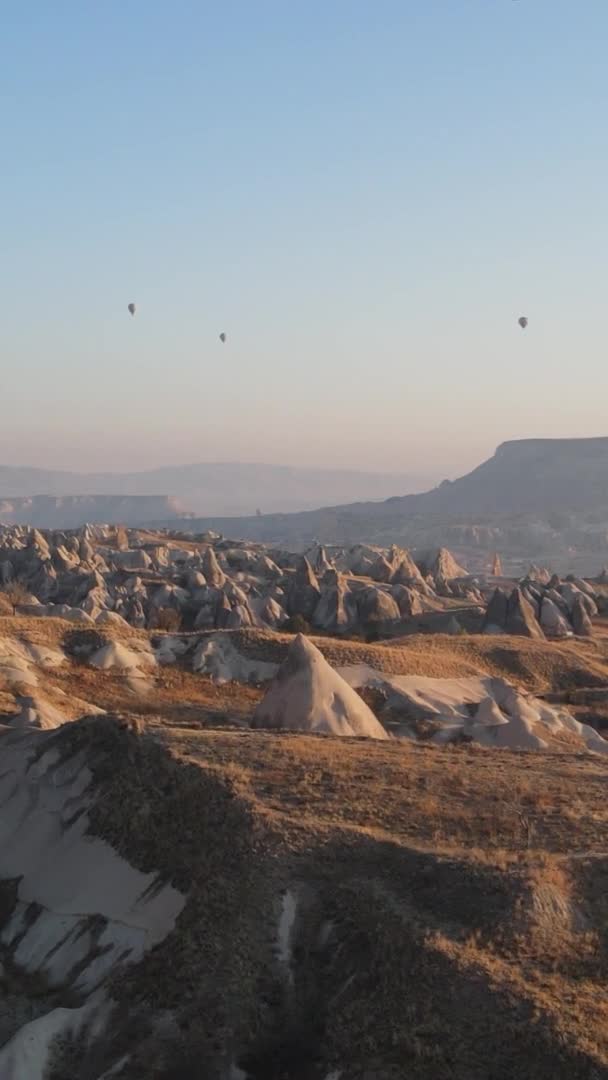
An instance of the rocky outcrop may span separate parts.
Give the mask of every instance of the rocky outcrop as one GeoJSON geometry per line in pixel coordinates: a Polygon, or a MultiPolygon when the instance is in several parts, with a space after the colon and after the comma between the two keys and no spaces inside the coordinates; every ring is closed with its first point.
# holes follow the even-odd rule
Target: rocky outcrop
{"type": "Polygon", "coordinates": [[[573,578],[564,582],[557,576],[531,568],[535,573],[533,577],[530,571],[508,599],[498,588],[488,604],[483,625],[484,633],[509,633],[536,638],[541,634],[553,639],[562,639],[573,634],[590,637],[593,632],[592,620],[598,613],[596,594],[588,581],[573,578]]]}
{"type": "Polygon", "coordinates": [[[290,583],[287,600],[288,611],[290,615],[300,615],[310,621],[321,598],[321,592],[317,578],[307,558],[303,557],[299,563],[293,579],[290,583]]]}
{"type": "Polygon", "coordinates": [[[356,608],[353,596],[344,577],[335,570],[330,570],[324,575],[320,599],[312,615],[312,625],[327,632],[338,634],[344,633],[353,626],[356,614],[356,608]]]}
{"type": "MultiPolygon", "coordinates": [[[[47,610],[52,606],[60,617],[97,619],[104,612],[112,613],[136,627],[169,631],[257,627],[281,628],[289,619],[302,619],[327,633],[378,636],[408,629],[401,624],[426,612],[441,613],[440,593],[463,599],[467,605],[480,602],[472,579],[446,578],[460,568],[446,548],[432,555],[438,581],[429,573],[426,579],[408,551],[394,545],[388,550],[362,545],[331,555],[319,544],[311,553],[323,572],[319,578],[307,556],[230,541],[209,534],[186,543],[181,534],[166,534],[162,543],[157,530],[126,529],[119,550],[114,526],[94,526],[75,531],[48,532],[0,526],[0,572],[3,582],[14,581],[47,610]]],[[[579,591],[574,581],[566,588],[579,591]]]]}
{"type": "Polygon", "coordinates": [[[501,590],[497,588],[488,604],[482,628],[484,633],[502,633],[539,639],[544,638],[544,634],[537,620],[534,607],[521,588],[514,588],[509,597],[501,590]]]}
{"type": "Polygon", "coordinates": [[[406,619],[421,614],[423,610],[422,604],[419,593],[415,589],[402,585],[398,584],[391,587],[391,595],[395,600],[398,606],[401,617],[406,619]]]}
{"type": "Polygon", "coordinates": [[[202,570],[207,582],[209,586],[216,588],[222,588],[226,581],[226,576],[221,569],[214,551],[212,547],[208,547],[204,554],[202,562],[202,570]]]}
{"type": "Polygon", "coordinates": [[[504,633],[507,621],[508,605],[508,597],[501,588],[496,588],[486,610],[482,630],[485,633],[504,633]]]}
{"type": "MultiPolygon", "coordinates": [[[[401,611],[395,598],[389,593],[373,587],[369,587],[357,592],[357,611],[360,624],[367,629],[376,629],[389,628],[392,624],[397,623],[403,618],[401,611]]],[[[401,586],[397,588],[405,588],[401,586]]]]}
{"type": "Polygon", "coordinates": [[[521,589],[515,587],[508,600],[505,633],[539,639],[544,638],[544,634],[537,621],[534,610],[531,604],[525,597],[521,589]]]}
{"type": "MultiPolygon", "coordinates": [[[[93,816],[105,797],[94,767],[104,761],[106,785],[119,767],[113,757],[121,738],[103,718],[93,718],[57,732],[27,729],[2,736],[3,768],[12,779],[1,792],[0,867],[3,902],[0,917],[4,967],[11,966],[11,984],[3,987],[0,1075],[5,1080],[39,1080],[56,1073],[58,1047],[76,1042],[83,1031],[100,1035],[108,1025],[109,1012],[104,1006],[105,988],[170,934],[185,903],[185,895],[168,883],[152,861],[143,873],[116,842],[94,832],[93,816]]],[[[47,706],[42,714],[34,698],[23,698],[22,714],[37,726],[54,728],[60,720],[47,706]]],[[[67,1063],[56,1075],[68,1075],[67,1063]]]]}
{"type": "Polygon", "coordinates": [[[393,580],[395,573],[395,566],[392,561],[383,554],[378,556],[375,562],[371,567],[369,576],[375,581],[381,583],[387,583],[393,580]]]}
{"type": "Polygon", "coordinates": [[[543,631],[547,637],[558,639],[568,637],[572,632],[570,625],[564,613],[550,597],[544,596],[541,601],[540,608],[540,624],[543,631]]]}
{"type": "Polygon", "coordinates": [[[575,635],[583,637],[591,637],[593,634],[593,626],[582,594],[574,599],[572,610],[572,623],[575,635]]]}
{"type": "Polygon", "coordinates": [[[436,582],[441,581],[448,584],[455,579],[464,578],[468,577],[468,571],[458,563],[451,552],[446,547],[442,547],[433,555],[426,555],[422,563],[418,558],[417,560],[422,572],[432,577],[436,582]]]}
{"type": "Polygon", "coordinates": [[[298,635],[291,646],[287,657],[278,672],[263,700],[256,708],[251,727],[282,729],[312,733],[387,739],[387,733],[363,700],[326,661],[318,649],[304,636],[298,635]]]}

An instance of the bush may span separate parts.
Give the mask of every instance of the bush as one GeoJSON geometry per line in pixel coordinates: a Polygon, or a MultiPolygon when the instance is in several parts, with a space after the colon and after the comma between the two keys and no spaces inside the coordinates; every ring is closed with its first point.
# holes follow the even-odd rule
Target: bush
{"type": "Polygon", "coordinates": [[[309,635],[311,632],[311,627],[307,620],[300,614],[295,614],[289,618],[285,624],[281,628],[284,632],[292,634],[300,634],[309,635]]]}
{"type": "Polygon", "coordinates": [[[180,613],[176,610],[172,608],[160,608],[156,613],[154,621],[156,629],[162,630],[170,633],[174,633],[180,630],[182,623],[182,618],[180,613]]]}
{"type": "Polygon", "coordinates": [[[6,584],[2,589],[3,594],[11,605],[13,615],[16,615],[16,610],[19,605],[26,604],[31,600],[31,595],[23,584],[13,581],[6,584]]]}
{"type": "Polygon", "coordinates": [[[67,631],[63,639],[63,647],[68,656],[78,660],[87,660],[90,655],[102,648],[109,643],[109,638],[104,635],[95,629],[76,629],[67,631]]]}

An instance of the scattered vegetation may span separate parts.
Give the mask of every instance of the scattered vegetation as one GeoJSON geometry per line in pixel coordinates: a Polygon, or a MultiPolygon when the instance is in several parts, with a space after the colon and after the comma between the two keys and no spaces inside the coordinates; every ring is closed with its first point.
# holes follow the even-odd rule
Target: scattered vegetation
{"type": "Polygon", "coordinates": [[[31,601],[31,595],[24,585],[17,581],[10,581],[3,586],[1,592],[11,606],[13,616],[17,614],[17,609],[20,605],[24,605],[31,601]]]}
{"type": "Polygon", "coordinates": [[[286,622],[283,627],[285,633],[294,635],[298,634],[311,635],[311,627],[307,620],[299,613],[290,617],[286,622]]]}
{"type": "MultiPolygon", "coordinates": [[[[405,1065],[414,1080],[483,1080],[521,1075],[531,1080],[596,1080],[608,1069],[608,1002],[603,991],[608,968],[605,927],[605,873],[592,869],[588,852],[600,843],[608,821],[605,797],[606,761],[561,755],[499,753],[467,747],[453,749],[262,733],[156,731],[153,739],[105,719],[63,730],[56,738],[64,753],[87,749],[100,798],[90,817],[91,827],[145,872],[153,867],[189,896],[174,933],[112,984],[109,991],[137,1017],[139,1009],[162,1009],[177,1027],[166,1045],[153,1027],[138,1026],[127,1074],[129,1080],[208,1080],[226,1074],[227,1052],[256,1080],[317,1080],[339,1065],[352,1080],[401,1080],[405,1065]],[[287,975],[277,962],[276,937],[282,897],[288,888],[299,898],[287,975]],[[567,814],[575,796],[583,801],[576,821],[567,814]]],[[[73,1080],[87,1075],[80,1065],[57,1076],[73,1080]]]]}
{"type": "Polygon", "coordinates": [[[182,625],[182,616],[178,610],[171,608],[160,608],[155,617],[156,629],[164,631],[168,633],[177,633],[180,629],[182,625]]]}
{"type": "Polygon", "coordinates": [[[64,635],[63,642],[63,647],[68,656],[72,657],[77,660],[86,660],[92,654],[108,643],[108,638],[98,631],[92,628],[90,629],[76,629],[70,630],[64,635]]]}

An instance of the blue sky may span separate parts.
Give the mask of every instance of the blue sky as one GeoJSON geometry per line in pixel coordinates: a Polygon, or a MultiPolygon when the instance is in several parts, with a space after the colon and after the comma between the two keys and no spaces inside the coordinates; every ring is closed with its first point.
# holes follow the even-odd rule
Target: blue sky
{"type": "Polygon", "coordinates": [[[2,384],[1,462],[124,468],[180,461],[233,460],[339,465],[456,475],[489,454],[503,439],[526,436],[608,434],[605,340],[608,245],[608,4],[603,0],[194,0],[63,0],[16,5],[0,1],[1,247],[0,267],[2,384]],[[525,334],[515,324],[521,312],[531,319],[525,334]],[[127,316],[128,301],[139,304],[136,320],[127,316]]]}

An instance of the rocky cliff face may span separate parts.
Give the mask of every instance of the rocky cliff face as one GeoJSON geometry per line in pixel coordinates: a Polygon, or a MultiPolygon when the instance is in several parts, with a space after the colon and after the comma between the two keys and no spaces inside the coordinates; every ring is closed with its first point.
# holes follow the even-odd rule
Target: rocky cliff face
{"type": "MultiPolygon", "coordinates": [[[[519,574],[530,560],[542,561],[560,572],[595,573],[608,558],[608,438],[558,440],[527,440],[504,442],[493,456],[466,476],[444,483],[423,494],[396,496],[382,502],[361,502],[296,513],[238,517],[190,518],[187,528],[195,533],[210,529],[251,540],[296,547],[317,541],[344,544],[362,541],[388,547],[393,542],[419,551],[448,545],[473,569],[485,569],[483,552],[499,552],[510,572],[519,574]]],[[[177,499],[162,496],[84,495],[63,497],[0,498],[0,522],[55,528],[73,528],[88,522],[121,522],[133,525],[171,525],[183,509],[177,499]]]]}
{"type": "Polygon", "coordinates": [[[392,501],[416,512],[463,512],[474,513],[493,512],[502,513],[592,510],[599,504],[608,506],[608,438],[586,439],[536,439],[505,442],[498,447],[494,456],[467,475],[453,482],[445,482],[431,492],[392,501]]]}
{"type": "Polygon", "coordinates": [[[590,573],[608,550],[608,438],[554,440],[544,439],[504,442],[493,456],[466,476],[443,483],[426,493],[393,497],[383,502],[356,503],[297,514],[263,516],[258,518],[198,519],[192,524],[196,529],[213,528],[258,540],[293,544],[314,539],[324,542],[347,543],[362,541],[386,545],[394,542],[416,548],[449,544],[465,559],[478,548],[501,552],[502,557],[550,562],[562,572],[573,569],[590,573]],[[577,559],[587,553],[591,556],[583,565],[577,559]]]}

